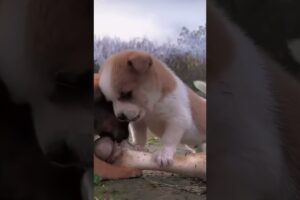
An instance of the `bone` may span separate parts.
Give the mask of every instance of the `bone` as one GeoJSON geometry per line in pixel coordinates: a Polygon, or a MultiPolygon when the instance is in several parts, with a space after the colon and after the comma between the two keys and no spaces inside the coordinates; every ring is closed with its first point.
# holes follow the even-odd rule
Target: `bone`
{"type": "MultiPolygon", "coordinates": [[[[175,155],[173,162],[169,165],[164,167],[160,167],[154,160],[152,154],[148,152],[138,151],[130,149],[123,149],[122,153],[114,162],[115,166],[116,165],[144,170],[151,170],[162,171],[180,174],[184,176],[194,177],[198,177],[206,180],[206,153],[198,153],[183,155],[175,155]]],[[[102,146],[100,150],[105,146],[106,146],[105,150],[109,150],[114,148],[112,147],[107,147],[107,145],[112,145],[114,144],[105,139],[104,138],[98,141],[98,145],[102,146]]],[[[103,160],[103,157],[100,156],[95,152],[98,157],[103,160]]],[[[113,150],[111,150],[111,154],[113,150]]]]}

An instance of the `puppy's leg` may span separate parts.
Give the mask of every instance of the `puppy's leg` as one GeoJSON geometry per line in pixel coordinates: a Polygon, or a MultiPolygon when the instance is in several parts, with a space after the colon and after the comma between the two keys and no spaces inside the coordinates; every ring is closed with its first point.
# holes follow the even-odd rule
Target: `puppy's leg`
{"type": "Polygon", "coordinates": [[[144,120],[142,120],[135,122],[131,122],[130,125],[131,129],[130,129],[133,139],[133,143],[136,149],[139,150],[143,150],[146,144],[147,138],[147,126],[144,120]]]}
{"type": "Polygon", "coordinates": [[[173,158],[176,151],[176,148],[177,146],[180,142],[184,133],[184,129],[182,127],[178,127],[175,123],[172,123],[168,125],[161,139],[161,145],[162,143],[161,149],[154,153],[154,158],[157,163],[161,166],[166,166],[170,164],[172,164],[173,158]]]}
{"type": "Polygon", "coordinates": [[[142,175],[142,170],[126,167],[116,166],[108,163],[99,159],[95,156],[94,157],[94,174],[99,176],[104,179],[115,179],[130,178],[137,177],[142,175]]]}

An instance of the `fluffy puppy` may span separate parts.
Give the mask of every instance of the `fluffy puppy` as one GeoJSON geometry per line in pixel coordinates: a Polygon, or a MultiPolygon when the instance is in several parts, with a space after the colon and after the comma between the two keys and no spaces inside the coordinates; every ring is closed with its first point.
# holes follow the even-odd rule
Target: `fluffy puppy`
{"type": "Polygon", "coordinates": [[[119,143],[129,138],[129,132],[128,127],[129,123],[124,121],[120,121],[114,116],[113,107],[112,103],[106,100],[96,83],[99,81],[99,76],[98,74],[94,74],[94,116],[95,114],[94,123],[94,128],[96,132],[96,135],[98,135],[101,137],[109,137],[114,141],[119,142],[119,143]]]}
{"type": "Polygon", "coordinates": [[[0,79],[1,113],[3,117],[1,131],[1,165],[0,169],[1,179],[6,181],[0,182],[0,199],[51,199],[62,200],[70,199],[74,200],[91,199],[92,176],[89,172],[92,167],[92,152],[93,130],[91,124],[93,119],[92,106],[92,90],[91,83],[93,61],[93,36],[91,32],[93,28],[93,1],[67,0],[58,2],[50,0],[39,1],[35,0],[0,0],[0,79]],[[8,117],[8,113],[13,117],[8,117]]]}
{"type": "Polygon", "coordinates": [[[101,79],[98,83],[107,100],[112,101],[115,114],[119,120],[130,121],[130,125],[133,133],[135,145],[144,146],[146,142],[146,130],[148,128],[161,139],[162,146],[158,151],[154,153],[154,157],[158,164],[164,166],[170,163],[173,159],[176,147],[180,143],[184,143],[193,147],[200,148],[202,142],[204,142],[206,137],[206,100],[195,93],[190,89],[162,62],[146,52],[134,50],[125,50],[111,56],[100,68],[101,79]]]}
{"type": "MultiPolygon", "coordinates": [[[[101,137],[110,137],[113,141],[120,142],[125,141],[129,138],[128,122],[122,122],[118,121],[114,115],[113,111],[113,107],[111,102],[106,101],[100,90],[98,86],[99,78],[99,74],[94,74],[94,102],[95,116],[94,127],[97,135],[101,137]]],[[[94,155],[94,173],[100,176],[105,179],[115,179],[135,177],[141,175],[142,171],[137,169],[115,166],[109,163],[99,159],[98,157],[94,155]]]]}

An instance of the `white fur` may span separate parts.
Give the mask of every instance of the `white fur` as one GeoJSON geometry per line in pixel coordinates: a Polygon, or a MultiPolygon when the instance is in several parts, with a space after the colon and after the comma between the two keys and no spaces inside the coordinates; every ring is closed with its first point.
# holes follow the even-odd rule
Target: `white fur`
{"type": "MultiPolygon", "coordinates": [[[[184,143],[192,146],[196,143],[200,143],[200,134],[195,125],[193,121],[190,106],[190,102],[187,91],[186,87],[182,81],[176,76],[176,81],[177,85],[175,90],[171,93],[166,96],[162,101],[156,103],[152,112],[147,114],[146,118],[151,130],[151,125],[158,123],[155,121],[159,120],[166,121],[170,121],[174,123],[176,127],[180,127],[184,129],[184,133],[181,139],[181,143],[184,143]]],[[[155,128],[153,128],[154,133],[159,131],[155,131],[155,128]]],[[[155,125],[152,126],[155,127],[155,125]]]]}
{"type": "Polygon", "coordinates": [[[200,129],[196,128],[196,126],[192,118],[191,107],[187,89],[185,84],[172,72],[173,75],[176,81],[176,89],[165,97],[162,101],[156,103],[152,113],[147,113],[146,122],[149,128],[155,133],[161,134],[162,141],[162,145],[161,150],[156,153],[156,160],[163,165],[165,165],[171,162],[176,151],[176,146],[180,143],[186,144],[192,147],[196,145],[200,146],[203,141],[200,136],[206,134],[200,134],[200,129]],[[156,130],[155,124],[159,123],[158,120],[163,121],[167,124],[167,128],[163,133],[159,133],[160,130],[156,130]]]}

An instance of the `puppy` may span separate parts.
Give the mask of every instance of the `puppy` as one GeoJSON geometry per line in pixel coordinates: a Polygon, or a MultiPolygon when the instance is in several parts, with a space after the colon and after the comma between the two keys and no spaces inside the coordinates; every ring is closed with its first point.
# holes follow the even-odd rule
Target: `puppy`
{"type": "Polygon", "coordinates": [[[119,142],[119,143],[129,138],[129,132],[128,127],[129,123],[124,121],[118,121],[116,117],[114,115],[112,103],[106,100],[96,83],[99,81],[99,76],[98,74],[94,74],[94,112],[95,116],[94,123],[94,128],[97,134],[101,137],[109,137],[114,141],[119,142]]]}
{"type": "MultiPolygon", "coordinates": [[[[94,74],[94,102],[95,116],[94,127],[96,132],[95,134],[101,137],[110,137],[113,141],[121,143],[120,142],[128,140],[129,134],[128,126],[128,122],[124,122],[118,121],[114,115],[112,103],[107,101],[101,92],[98,86],[99,78],[99,74],[94,74]]],[[[105,179],[115,179],[135,177],[141,175],[142,171],[137,169],[115,166],[106,162],[101,160],[94,155],[94,173],[101,177],[105,179]]]]}
{"type": "Polygon", "coordinates": [[[91,123],[93,119],[92,107],[93,103],[92,91],[93,61],[93,37],[91,33],[93,29],[93,1],[71,0],[56,2],[49,0],[42,1],[32,0],[0,0],[0,79],[1,83],[0,94],[5,90],[4,96],[13,106],[9,107],[2,103],[2,107],[9,108],[6,112],[16,116],[21,116],[25,119],[7,118],[12,121],[11,128],[0,131],[4,137],[0,145],[3,149],[0,174],[7,174],[6,181],[0,183],[0,199],[90,199],[89,189],[93,186],[91,172],[93,157],[93,128],[91,123]],[[13,108],[26,107],[19,112],[13,108]],[[17,126],[19,130],[10,130],[17,126]],[[11,184],[6,183],[10,178],[11,184]],[[26,124],[26,128],[19,124],[26,124]]]}
{"type": "Polygon", "coordinates": [[[98,84],[107,100],[112,101],[115,114],[120,121],[129,121],[133,133],[135,145],[144,146],[146,142],[146,131],[148,127],[156,136],[161,137],[162,147],[153,155],[156,162],[162,166],[167,165],[172,162],[176,147],[180,143],[184,143],[196,148],[200,148],[201,143],[205,141],[206,135],[206,100],[195,93],[184,84],[164,63],[147,53],[142,51],[132,50],[126,50],[110,56],[100,69],[101,79],[98,84]]]}
{"type": "Polygon", "coordinates": [[[92,141],[93,135],[90,123],[93,119],[92,106],[92,90],[91,86],[93,73],[92,72],[92,44],[93,38],[90,32],[93,26],[91,20],[93,16],[93,3],[89,1],[85,2],[80,0],[72,1],[68,0],[58,4],[50,0],[42,1],[31,0],[17,1],[1,0],[0,5],[0,25],[1,29],[0,38],[0,78],[6,86],[13,101],[19,104],[28,104],[31,111],[37,140],[44,154],[53,161],[62,165],[83,165],[84,167],[92,165],[92,149],[87,145],[92,141]],[[85,80],[81,80],[83,76],[85,80]]]}
{"type": "Polygon", "coordinates": [[[273,60],[255,44],[250,38],[245,35],[241,29],[225,16],[222,10],[210,2],[207,9],[208,36],[208,78],[209,104],[208,123],[210,134],[210,146],[214,147],[209,150],[208,160],[210,164],[208,175],[210,183],[209,190],[210,199],[251,200],[265,199],[280,200],[293,200],[300,199],[300,123],[299,117],[300,83],[287,73],[280,64],[273,60]]]}

